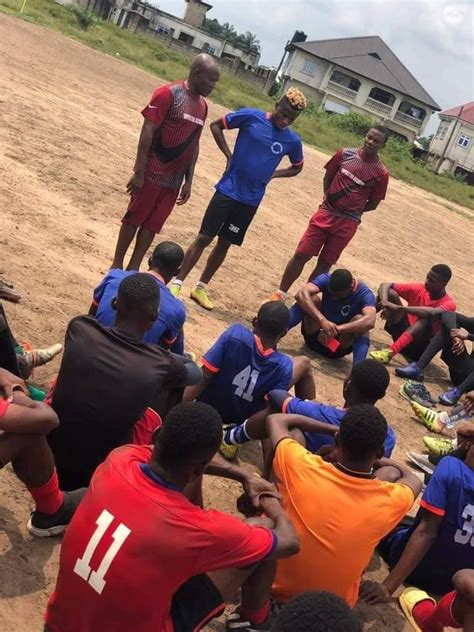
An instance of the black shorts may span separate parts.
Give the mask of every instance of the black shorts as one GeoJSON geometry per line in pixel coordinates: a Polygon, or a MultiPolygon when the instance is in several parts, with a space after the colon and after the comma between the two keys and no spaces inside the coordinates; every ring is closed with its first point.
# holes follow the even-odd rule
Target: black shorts
{"type": "Polygon", "coordinates": [[[250,225],[259,206],[249,206],[220,193],[216,192],[212,198],[206,210],[199,233],[211,237],[219,236],[232,244],[240,246],[243,242],[247,230],[250,225]]]}
{"type": "Polygon", "coordinates": [[[223,613],[225,606],[221,595],[210,578],[206,574],[201,574],[193,577],[180,587],[173,597],[170,613],[173,624],[174,632],[192,632],[199,630],[214,618],[219,616],[223,613]]]}
{"type": "MultiPolygon", "coordinates": [[[[430,340],[426,339],[424,340],[415,341],[411,343],[400,352],[408,361],[418,361],[426,348],[430,340]]],[[[406,314],[404,314],[402,319],[396,323],[391,323],[387,321],[384,328],[390,335],[394,342],[407,330],[410,325],[406,314]]]]}
{"type": "Polygon", "coordinates": [[[352,353],[353,349],[352,345],[349,347],[343,348],[341,344],[336,351],[332,351],[318,340],[319,331],[312,333],[306,333],[305,328],[304,319],[301,325],[301,332],[307,346],[312,350],[331,359],[341,358],[352,353]]]}

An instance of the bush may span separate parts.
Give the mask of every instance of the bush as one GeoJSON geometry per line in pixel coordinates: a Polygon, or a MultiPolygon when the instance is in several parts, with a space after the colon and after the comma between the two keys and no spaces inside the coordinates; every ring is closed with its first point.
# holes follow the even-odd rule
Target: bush
{"type": "Polygon", "coordinates": [[[332,124],[337,127],[362,137],[366,135],[369,129],[375,124],[374,120],[367,116],[355,112],[351,112],[346,114],[331,116],[330,119],[332,124]]]}
{"type": "Polygon", "coordinates": [[[83,8],[75,7],[74,6],[73,11],[79,24],[80,28],[86,31],[90,26],[94,24],[95,18],[93,14],[89,11],[83,8]]]}

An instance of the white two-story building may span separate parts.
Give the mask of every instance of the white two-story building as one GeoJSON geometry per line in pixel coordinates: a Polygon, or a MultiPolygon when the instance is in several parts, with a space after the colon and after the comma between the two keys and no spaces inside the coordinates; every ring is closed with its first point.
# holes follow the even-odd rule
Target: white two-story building
{"type": "Polygon", "coordinates": [[[382,123],[399,136],[412,141],[416,136],[422,135],[431,115],[441,109],[438,105],[378,35],[295,43],[290,44],[287,49],[289,54],[283,69],[284,89],[292,85],[300,88],[311,101],[329,112],[343,113],[356,112],[370,116],[382,123]]]}

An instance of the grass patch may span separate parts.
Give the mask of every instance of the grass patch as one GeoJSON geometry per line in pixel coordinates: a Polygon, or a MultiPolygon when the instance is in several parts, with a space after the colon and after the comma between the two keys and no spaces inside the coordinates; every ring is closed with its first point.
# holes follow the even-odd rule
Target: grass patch
{"type": "MultiPolygon", "coordinates": [[[[23,0],[0,0],[0,11],[52,29],[109,55],[116,56],[163,79],[170,81],[186,76],[190,58],[166,47],[157,38],[147,35],[135,35],[103,20],[93,19],[84,29],[84,24],[87,19],[83,12],[77,12],[71,8],[59,5],[52,0],[27,0],[24,13],[20,15],[19,11],[23,0]]],[[[474,189],[450,175],[435,175],[424,162],[417,162],[412,159],[409,144],[390,139],[382,153],[382,157],[392,176],[463,206],[474,209],[474,189]]],[[[332,153],[341,146],[359,146],[364,125],[370,125],[370,119],[356,115],[332,116],[311,107],[296,121],[295,128],[307,144],[326,152],[332,153]]],[[[274,99],[265,95],[256,87],[225,72],[212,95],[212,100],[230,109],[246,106],[267,110],[273,107],[274,99]]],[[[472,214],[460,213],[472,220],[472,214]]]]}

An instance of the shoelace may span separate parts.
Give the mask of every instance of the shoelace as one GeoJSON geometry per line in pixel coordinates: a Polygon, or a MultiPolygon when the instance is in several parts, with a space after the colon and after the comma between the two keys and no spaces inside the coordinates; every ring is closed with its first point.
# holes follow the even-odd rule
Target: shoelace
{"type": "Polygon", "coordinates": [[[424,385],[420,383],[415,383],[417,384],[411,383],[413,384],[409,384],[409,389],[416,394],[424,399],[425,399],[431,402],[435,402],[434,401],[429,391],[424,385]]]}

